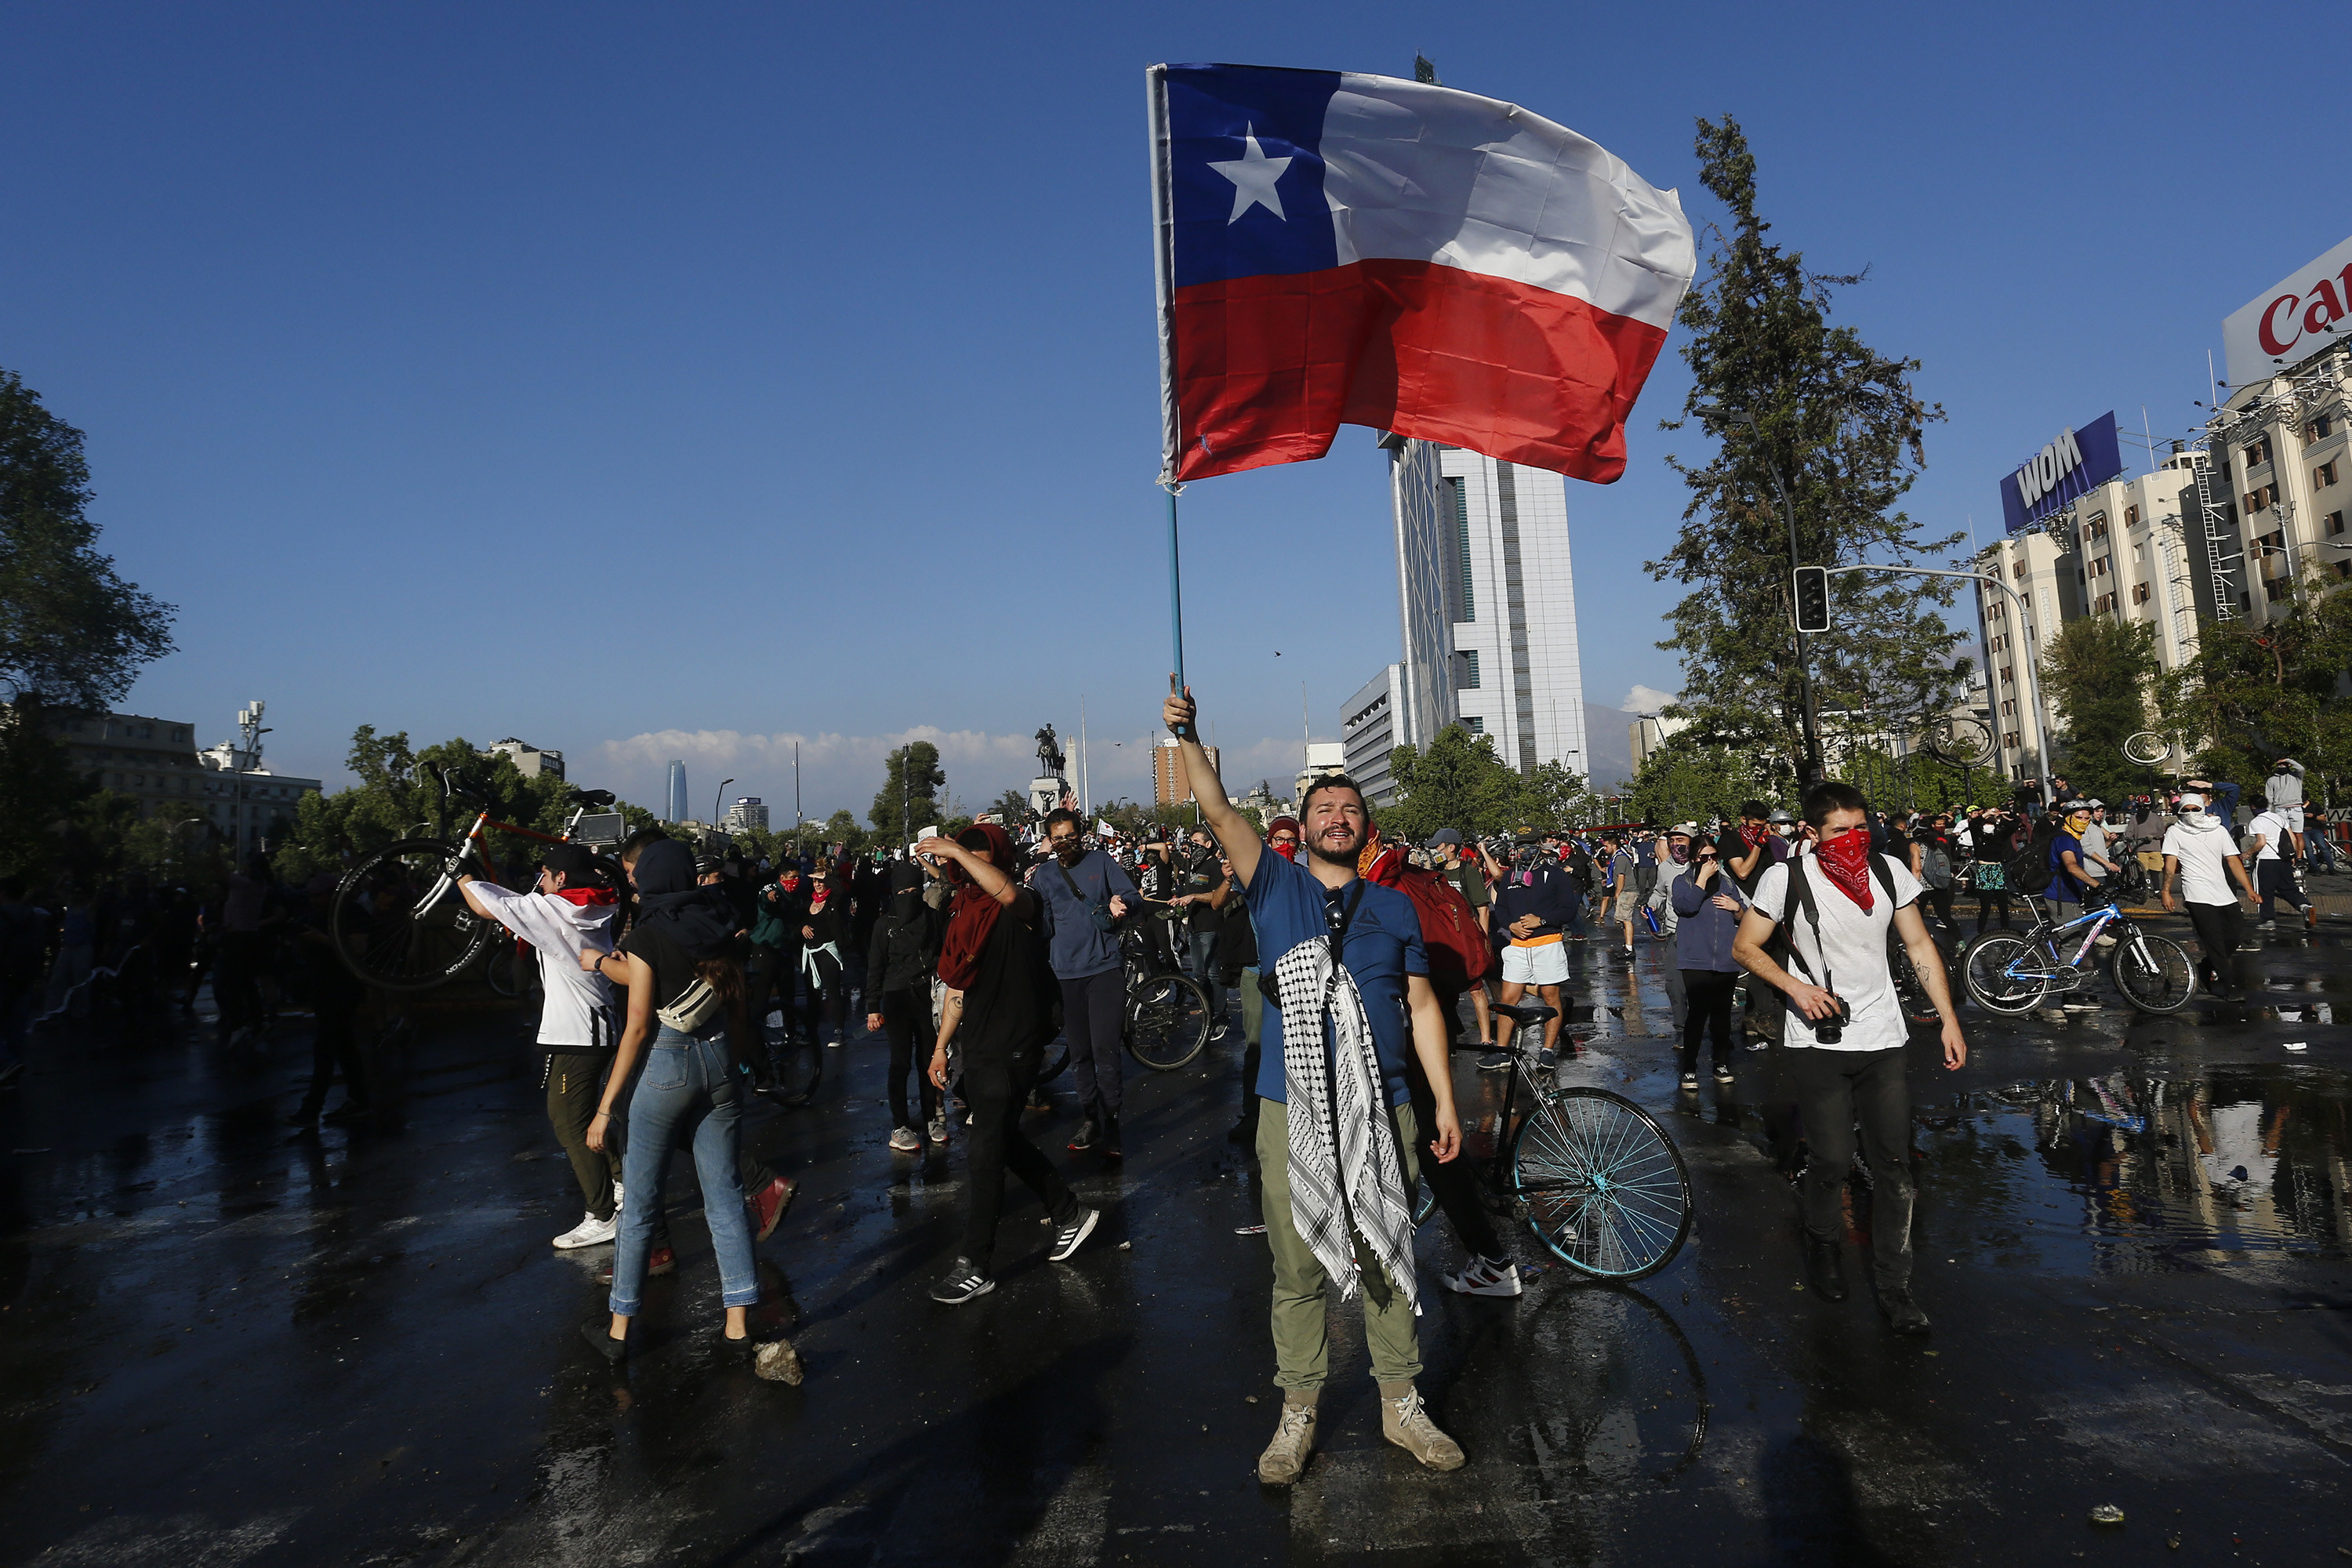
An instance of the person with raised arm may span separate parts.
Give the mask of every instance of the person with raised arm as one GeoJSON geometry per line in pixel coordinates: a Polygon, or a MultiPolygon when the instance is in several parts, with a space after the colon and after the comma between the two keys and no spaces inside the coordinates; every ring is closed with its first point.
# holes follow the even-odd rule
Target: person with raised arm
{"type": "Polygon", "coordinates": [[[1197,705],[1172,676],[1162,716],[1182,749],[1182,766],[1205,824],[1225,848],[1257,938],[1261,987],[1274,1005],[1265,1018],[1256,1143],[1264,1217],[1274,1268],[1272,1334],[1283,1405],[1276,1434],[1258,1461],[1262,1481],[1297,1481],[1311,1454],[1318,1401],[1328,1370],[1328,1293],[1363,1300],[1366,1346],[1381,1394],[1383,1436],[1435,1471],[1462,1466],[1464,1451],[1432,1421],[1414,1383],[1422,1369],[1415,1320],[1420,1310],[1410,1204],[1423,1148],[1443,1163],[1458,1155],[1461,1136],[1452,1088],[1449,1027],[1430,983],[1418,912],[1408,896],[1360,878],[1357,864],[1372,823],[1361,789],[1343,773],[1312,781],[1299,800],[1301,858],[1274,855],[1229,800],[1199,736],[1197,705]],[[1415,1055],[1432,1089],[1434,1126],[1417,1127],[1405,1065],[1415,1055]]]}

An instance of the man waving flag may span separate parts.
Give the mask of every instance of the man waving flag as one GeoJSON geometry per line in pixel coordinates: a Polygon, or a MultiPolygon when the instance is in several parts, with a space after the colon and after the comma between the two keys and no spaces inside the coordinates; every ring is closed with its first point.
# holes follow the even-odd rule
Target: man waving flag
{"type": "Polygon", "coordinates": [[[1349,73],[1223,65],[1157,66],[1149,70],[1167,477],[1180,481],[1325,455],[1340,423],[1356,423],[1606,484],[1625,466],[1623,426],[1695,271],[1694,235],[1673,191],[1659,191],[1591,141],[1508,103],[1426,83],[1349,73]]]}

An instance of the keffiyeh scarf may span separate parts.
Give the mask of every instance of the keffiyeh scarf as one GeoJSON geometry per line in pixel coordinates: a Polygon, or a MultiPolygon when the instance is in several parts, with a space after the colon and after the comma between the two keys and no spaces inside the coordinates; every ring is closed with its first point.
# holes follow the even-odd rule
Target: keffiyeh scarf
{"type": "Polygon", "coordinates": [[[1349,973],[1334,963],[1328,942],[1313,939],[1295,945],[1276,965],[1276,994],[1280,999],[1286,1089],[1290,1195],[1293,1223],[1345,1300],[1353,1298],[1361,1284],[1350,1222],[1417,1316],[1420,1311],[1412,1247],[1413,1232],[1402,1176],[1402,1163],[1363,1001],[1349,973]],[[1332,1049],[1324,1049],[1328,1018],[1332,1049]]]}

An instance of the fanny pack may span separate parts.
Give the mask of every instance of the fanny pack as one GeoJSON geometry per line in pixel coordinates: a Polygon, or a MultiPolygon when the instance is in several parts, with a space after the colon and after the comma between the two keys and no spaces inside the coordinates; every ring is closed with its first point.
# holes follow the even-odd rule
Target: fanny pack
{"type": "Polygon", "coordinates": [[[1097,904],[1087,900],[1066,865],[1056,856],[1055,864],[1073,896],[1087,905],[1089,917],[1096,929],[1105,934],[1115,934],[1118,929],[1117,920],[1109,911],[1106,904],[1097,904]]]}
{"type": "Polygon", "coordinates": [[[663,1025],[682,1034],[696,1036],[719,1011],[722,1002],[720,995],[706,980],[699,977],[668,1005],[656,1009],[656,1016],[663,1025]]]}

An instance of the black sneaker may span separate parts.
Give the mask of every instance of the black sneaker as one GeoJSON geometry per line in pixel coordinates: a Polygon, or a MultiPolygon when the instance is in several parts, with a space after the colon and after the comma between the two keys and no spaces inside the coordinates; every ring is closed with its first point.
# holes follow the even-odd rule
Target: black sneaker
{"type": "Polygon", "coordinates": [[[1549,1072],[1555,1070],[1559,1062],[1558,1053],[1553,1049],[1547,1048],[1538,1051],[1538,1067],[1540,1071],[1549,1072]]]}
{"type": "Polygon", "coordinates": [[[1514,1057],[1510,1051],[1497,1049],[1486,1053],[1479,1058],[1476,1066],[1480,1071],[1502,1071],[1510,1069],[1514,1057]]]}
{"type": "Polygon", "coordinates": [[[1929,1320],[1906,1289],[1883,1289],[1878,1290],[1878,1305],[1893,1331],[1900,1334],[1915,1337],[1927,1335],[1930,1331],[1929,1320]]]}
{"type": "Polygon", "coordinates": [[[965,1258],[958,1258],[946,1277],[931,1289],[929,1294],[932,1300],[946,1304],[961,1304],[993,1290],[995,1282],[965,1258]]]}
{"type": "Polygon", "coordinates": [[[1066,1145],[1069,1150],[1081,1152],[1094,1149],[1099,1141],[1100,1133],[1097,1122],[1091,1117],[1087,1117],[1066,1145]]]}
{"type": "Polygon", "coordinates": [[[1057,1227],[1054,1244],[1049,1253],[1049,1259],[1056,1262],[1066,1260],[1078,1248],[1096,1227],[1100,1218],[1100,1211],[1091,1207],[1082,1207],[1076,1217],[1067,1224],[1057,1227]]]}

